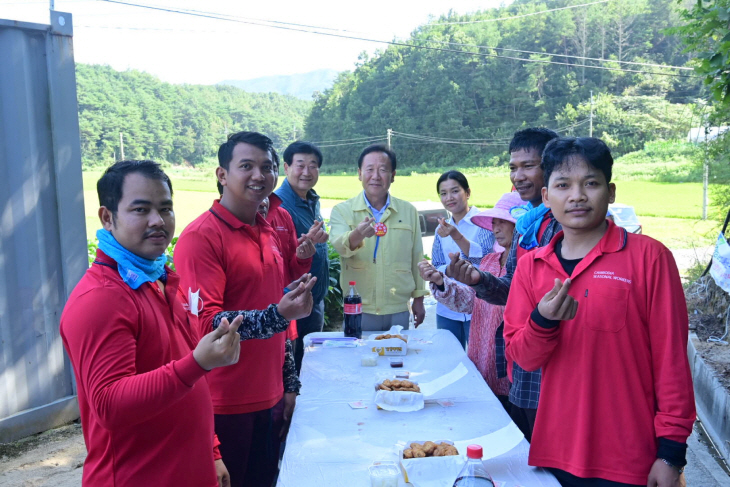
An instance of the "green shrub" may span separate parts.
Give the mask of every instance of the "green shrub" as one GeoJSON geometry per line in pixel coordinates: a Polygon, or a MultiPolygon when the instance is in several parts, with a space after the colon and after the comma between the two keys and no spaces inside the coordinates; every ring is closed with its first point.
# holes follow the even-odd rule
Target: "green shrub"
{"type": "Polygon", "coordinates": [[[340,329],[344,318],[343,311],[343,292],[340,286],[340,276],[341,268],[340,257],[330,241],[328,241],[329,273],[329,283],[328,292],[324,300],[325,308],[325,329],[328,331],[336,331],[340,329]]]}

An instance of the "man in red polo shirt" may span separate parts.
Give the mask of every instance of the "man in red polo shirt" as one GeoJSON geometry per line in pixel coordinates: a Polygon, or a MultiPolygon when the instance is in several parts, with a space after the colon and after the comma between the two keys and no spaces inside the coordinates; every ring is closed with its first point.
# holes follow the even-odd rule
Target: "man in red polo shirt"
{"type": "MultiPolygon", "coordinates": [[[[242,132],[231,135],[218,151],[219,165],[216,171],[221,198],[207,211],[188,226],[179,238],[175,252],[175,264],[182,277],[183,288],[199,292],[204,305],[200,313],[200,335],[207,333],[224,318],[231,319],[239,314],[238,310],[265,309],[280,300],[288,283],[281,242],[276,232],[257,211],[259,205],[273,190],[278,157],[269,138],[256,132],[242,132]]],[[[294,365],[291,343],[282,332],[264,340],[249,341],[241,344],[241,360],[233,367],[211,373],[209,380],[215,415],[215,430],[221,442],[220,450],[234,486],[271,485],[277,472],[280,441],[280,435],[286,431],[300,386],[294,365]]],[[[298,319],[311,313],[311,287],[316,280],[307,275],[302,279],[308,287],[310,310],[298,316],[287,318],[298,319]]]]}
{"type": "Polygon", "coordinates": [[[685,462],[686,443],[695,419],[693,388],[686,350],[688,335],[688,316],[680,277],[672,254],[665,246],[647,236],[631,234],[606,219],[608,204],[614,201],[616,187],[611,181],[613,160],[609,149],[599,138],[570,138],[556,139],[547,144],[541,160],[546,184],[542,191],[543,201],[563,227],[548,245],[523,257],[514,275],[504,316],[507,355],[528,371],[542,368],[542,386],[529,459],[530,465],[548,468],[565,487],[678,487],[685,462]]]}
{"type": "Polygon", "coordinates": [[[264,312],[249,312],[233,319],[230,327],[224,318],[219,328],[197,340],[197,314],[184,311],[195,300],[181,299],[178,275],[167,267],[164,252],[174,235],[175,221],[172,204],[172,187],[169,179],[156,163],[149,161],[123,161],[110,166],[97,184],[100,203],[99,215],[103,228],[97,232],[99,247],[93,264],[72,292],[61,317],[60,333],[75,373],[83,431],[88,454],[84,464],[83,486],[193,485],[210,487],[229,485],[228,473],[219,455],[213,425],[213,409],[206,377],[210,369],[236,363],[240,350],[237,330],[243,321],[246,338],[263,338],[287,329],[288,321],[281,316],[277,321],[264,319],[263,314],[298,315],[292,309],[307,308],[305,285],[287,295],[280,305],[264,312]],[[263,321],[270,326],[256,328],[263,321]]]}

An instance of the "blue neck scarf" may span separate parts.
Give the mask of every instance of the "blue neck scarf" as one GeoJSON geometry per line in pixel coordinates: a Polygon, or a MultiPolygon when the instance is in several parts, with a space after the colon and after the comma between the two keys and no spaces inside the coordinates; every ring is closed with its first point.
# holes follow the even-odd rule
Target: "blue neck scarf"
{"type": "Polygon", "coordinates": [[[525,207],[529,210],[524,215],[520,216],[516,223],[516,231],[521,235],[519,238],[519,245],[524,249],[529,250],[539,246],[538,238],[538,232],[543,220],[544,215],[550,210],[541,203],[538,207],[533,207],[529,201],[525,207]]]}
{"type": "Polygon", "coordinates": [[[153,261],[141,257],[131,252],[119,244],[112,234],[108,231],[104,229],[99,229],[96,234],[99,244],[99,249],[115,261],[117,261],[118,271],[123,281],[133,289],[138,289],[144,282],[154,282],[159,279],[165,281],[166,275],[165,265],[167,260],[164,254],[153,261]]]}

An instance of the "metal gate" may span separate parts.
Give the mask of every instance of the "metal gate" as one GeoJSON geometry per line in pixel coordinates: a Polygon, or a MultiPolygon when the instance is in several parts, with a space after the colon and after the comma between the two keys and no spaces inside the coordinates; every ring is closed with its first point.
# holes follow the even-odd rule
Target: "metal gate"
{"type": "Polygon", "coordinates": [[[87,268],[85,227],[71,14],[51,11],[51,25],[34,24],[0,19],[0,442],[7,442],[78,418],[78,407],[70,362],[64,352],[59,332],[59,321],[66,299],[87,268]]]}

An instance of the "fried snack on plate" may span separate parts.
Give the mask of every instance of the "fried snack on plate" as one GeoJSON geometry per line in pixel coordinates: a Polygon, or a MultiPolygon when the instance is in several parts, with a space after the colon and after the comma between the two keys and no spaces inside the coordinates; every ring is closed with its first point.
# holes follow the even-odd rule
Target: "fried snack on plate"
{"type": "Polygon", "coordinates": [[[454,456],[458,455],[458,450],[452,445],[450,445],[444,448],[444,455],[442,456],[454,456]]]}
{"type": "Polygon", "coordinates": [[[397,338],[405,342],[407,342],[406,338],[401,335],[393,334],[383,334],[375,337],[375,340],[384,340],[393,338],[397,338]]]}
{"type": "Polygon", "coordinates": [[[423,445],[423,449],[428,455],[432,455],[437,446],[434,442],[428,441],[426,441],[423,445]]]}

